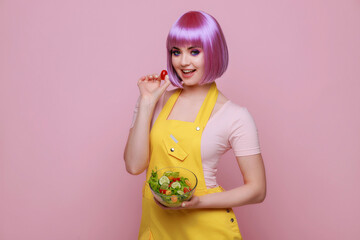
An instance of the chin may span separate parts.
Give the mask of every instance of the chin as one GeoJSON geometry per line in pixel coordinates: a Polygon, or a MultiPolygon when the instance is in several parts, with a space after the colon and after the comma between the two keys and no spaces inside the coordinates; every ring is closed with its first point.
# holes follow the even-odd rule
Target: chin
{"type": "Polygon", "coordinates": [[[189,80],[191,79],[187,80],[184,80],[186,81],[182,80],[184,86],[195,86],[199,85],[199,81],[195,80],[189,80]]]}

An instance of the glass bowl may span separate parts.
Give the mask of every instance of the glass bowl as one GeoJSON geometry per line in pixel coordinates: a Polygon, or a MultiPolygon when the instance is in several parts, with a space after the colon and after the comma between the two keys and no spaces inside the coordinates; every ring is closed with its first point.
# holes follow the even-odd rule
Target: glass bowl
{"type": "Polygon", "coordinates": [[[198,182],[196,175],[191,171],[185,168],[179,167],[166,167],[152,172],[150,179],[148,181],[151,191],[156,200],[165,206],[170,207],[181,207],[182,202],[190,200],[192,196],[196,189],[198,182]]]}

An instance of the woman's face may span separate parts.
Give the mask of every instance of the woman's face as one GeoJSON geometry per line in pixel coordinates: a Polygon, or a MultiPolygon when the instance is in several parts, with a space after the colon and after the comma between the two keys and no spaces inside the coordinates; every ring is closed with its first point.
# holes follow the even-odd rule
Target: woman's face
{"type": "Polygon", "coordinates": [[[195,46],[187,46],[183,47],[173,47],[171,51],[172,51],[172,64],[175,70],[178,75],[182,80],[184,85],[191,86],[199,84],[204,74],[205,63],[203,49],[199,47],[195,46]]]}

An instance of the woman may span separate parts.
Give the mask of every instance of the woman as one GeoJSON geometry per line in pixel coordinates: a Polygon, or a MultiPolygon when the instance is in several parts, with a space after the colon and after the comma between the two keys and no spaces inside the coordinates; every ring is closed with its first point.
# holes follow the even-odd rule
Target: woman
{"type": "Polygon", "coordinates": [[[183,203],[181,208],[174,209],[164,207],[153,198],[149,186],[145,182],[143,190],[142,219],[140,228],[139,239],[242,239],[232,207],[262,202],[266,194],[265,172],[259,146],[256,127],[252,118],[246,109],[231,102],[217,89],[215,82],[226,70],[228,63],[228,54],[226,42],[219,24],[213,17],[203,12],[193,11],[186,13],[177,20],[169,32],[167,42],[168,61],[167,68],[169,73],[162,84],[159,76],[154,74],[141,77],[138,82],[140,95],[135,113],[133,125],[130,131],[124,155],[127,171],[132,174],[141,174],[146,168],[148,180],[153,169],[174,166],[184,167],[194,172],[198,178],[198,185],[192,200],[183,203]],[[231,147],[234,152],[244,180],[244,185],[225,192],[216,182],[216,170],[219,159],[231,147]],[[173,152],[169,152],[167,142],[185,152],[187,156],[178,156],[173,152]],[[170,84],[179,87],[171,91],[165,91],[170,84]],[[176,139],[177,143],[169,137],[171,135],[176,139]]]}

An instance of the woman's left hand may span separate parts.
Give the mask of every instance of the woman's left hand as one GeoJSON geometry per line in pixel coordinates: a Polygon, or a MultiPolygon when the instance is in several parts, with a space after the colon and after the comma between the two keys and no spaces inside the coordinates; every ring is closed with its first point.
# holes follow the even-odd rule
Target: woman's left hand
{"type": "Polygon", "coordinates": [[[200,198],[196,196],[194,196],[189,200],[191,201],[184,201],[180,207],[169,207],[165,206],[158,201],[154,198],[155,203],[163,209],[170,210],[186,209],[195,208],[199,208],[200,198]]]}

